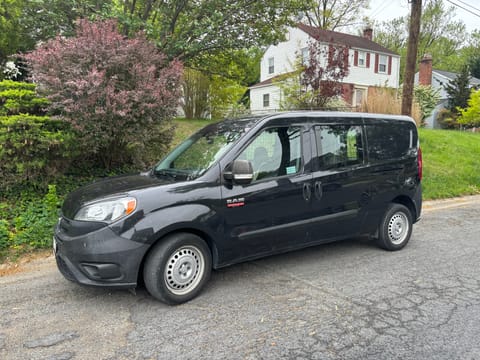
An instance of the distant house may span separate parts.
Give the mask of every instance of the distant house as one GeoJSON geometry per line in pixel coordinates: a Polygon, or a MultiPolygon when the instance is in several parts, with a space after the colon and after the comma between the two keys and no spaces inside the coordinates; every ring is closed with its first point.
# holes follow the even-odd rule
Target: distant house
{"type": "Polygon", "coordinates": [[[373,31],[369,29],[364,30],[363,37],[320,29],[303,24],[298,24],[297,27],[291,27],[286,35],[286,41],[268,47],[261,60],[260,82],[250,87],[250,108],[253,113],[274,111],[279,110],[282,95],[279,87],[275,83],[275,78],[279,80],[280,76],[293,71],[296,61],[300,55],[304,59],[308,58],[309,41],[313,39],[318,41],[326,46],[337,45],[349,48],[348,58],[349,74],[343,80],[343,99],[352,106],[358,106],[368,97],[369,89],[380,86],[386,86],[394,88],[399,88],[400,55],[372,41],[373,31]]]}
{"type": "MultiPolygon", "coordinates": [[[[451,81],[457,78],[458,74],[446,71],[432,69],[432,57],[427,53],[422,59],[419,66],[419,72],[415,73],[414,84],[417,85],[431,85],[433,89],[439,90],[440,99],[431,115],[425,119],[425,127],[430,128],[440,128],[440,125],[436,119],[439,112],[447,107],[448,103],[448,95],[444,87],[451,81]]],[[[480,80],[471,76],[470,85],[472,88],[476,88],[480,87],[480,80]]]]}

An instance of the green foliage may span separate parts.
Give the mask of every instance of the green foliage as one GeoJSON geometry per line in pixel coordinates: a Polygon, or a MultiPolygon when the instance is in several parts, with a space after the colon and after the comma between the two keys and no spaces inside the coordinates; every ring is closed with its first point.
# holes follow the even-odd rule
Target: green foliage
{"type": "Polygon", "coordinates": [[[465,109],[459,108],[460,116],[458,119],[458,123],[464,125],[468,127],[480,127],[480,90],[472,91],[468,101],[468,105],[465,109]]]}
{"type": "MultiPolygon", "coordinates": [[[[427,53],[432,55],[434,68],[452,71],[459,71],[462,64],[465,64],[468,58],[462,55],[460,51],[464,45],[467,38],[467,34],[465,25],[461,20],[456,22],[455,15],[455,7],[445,8],[443,0],[431,0],[426,3],[422,10],[421,25],[417,55],[419,60],[427,53]]],[[[402,81],[404,72],[409,29],[409,15],[383,22],[375,34],[375,41],[401,55],[400,68],[401,81],[402,81]]]]}
{"type": "Polygon", "coordinates": [[[156,41],[159,47],[171,58],[178,58],[188,65],[192,65],[191,61],[205,54],[217,54],[229,51],[267,45],[284,38],[285,25],[292,23],[299,10],[305,10],[305,0],[233,0],[229,1],[221,0],[201,0],[199,1],[137,1],[131,2],[115,1],[113,8],[104,13],[104,17],[117,18],[122,25],[124,34],[131,34],[142,29],[146,30],[148,36],[156,41]]]}
{"type": "Polygon", "coordinates": [[[46,98],[37,97],[35,90],[35,84],[21,82],[17,82],[9,80],[0,81],[0,116],[5,115],[31,114],[34,115],[45,115],[45,108],[48,106],[49,102],[46,98]]]}
{"type": "Polygon", "coordinates": [[[6,250],[10,245],[10,236],[9,223],[6,221],[8,220],[0,219],[0,253],[4,250],[6,250]]]}
{"type": "Polygon", "coordinates": [[[356,23],[361,17],[363,12],[369,8],[370,0],[359,0],[355,1],[347,0],[338,0],[334,1],[328,0],[308,0],[306,16],[308,25],[328,30],[334,30],[340,27],[350,26],[352,23],[356,23]]]}
{"type": "Polygon", "coordinates": [[[420,107],[420,112],[421,110],[422,116],[421,123],[423,124],[424,120],[431,115],[438,102],[440,98],[439,89],[435,90],[430,86],[419,85],[414,87],[414,96],[415,100],[420,107]]]}
{"type": "Polygon", "coordinates": [[[240,107],[236,106],[246,91],[246,87],[241,85],[234,81],[220,76],[213,76],[210,82],[210,94],[209,101],[211,112],[211,117],[215,119],[220,119],[225,117],[226,115],[236,111],[241,111],[240,107]]]}
{"type": "Polygon", "coordinates": [[[21,253],[32,249],[45,248],[50,247],[53,232],[53,228],[58,218],[58,213],[61,201],[57,193],[55,185],[48,185],[48,191],[43,197],[39,197],[27,192],[22,195],[27,200],[22,200],[14,205],[5,202],[0,208],[0,214],[3,220],[0,221],[0,254],[8,249],[21,253]]]}
{"type": "Polygon", "coordinates": [[[455,79],[449,81],[445,86],[445,90],[447,93],[449,98],[448,109],[453,113],[459,114],[459,108],[465,108],[467,104],[471,92],[470,83],[470,77],[469,72],[467,66],[463,66],[461,71],[455,79]]]}
{"type": "Polygon", "coordinates": [[[440,125],[442,129],[457,129],[459,128],[459,124],[457,122],[457,118],[458,116],[456,112],[454,113],[451,111],[447,109],[442,109],[438,112],[437,116],[437,120],[440,125]]]}
{"type": "Polygon", "coordinates": [[[22,115],[0,116],[0,186],[3,188],[27,181],[40,184],[45,183],[50,178],[58,174],[65,165],[69,146],[72,140],[71,134],[64,127],[65,123],[44,116],[22,115]]]}
{"type": "Polygon", "coordinates": [[[58,38],[49,41],[25,56],[33,75],[51,102],[50,110],[55,112],[67,123],[71,125],[76,137],[76,146],[82,154],[82,160],[91,162],[96,167],[110,170],[126,164],[131,165],[138,164],[145,160],[143,156],[148,144],[159,141],[166,146],[171,139],[171,131],[162,131],[171,127],[171,121],[176,112],[181,92],[180,84],[183,67],[178,60],[169,61],[163,53],[141,33],[130,39],[120,34],[116,21],[95,21],[78,20],[76,36],[68,38],[58,38]]]}
{"type": "Polygon", "coordinates": [[[72,138],[71,134],[68,130],[67,124],[44,115],[44,109],[48,104],[48,99],[36,97],[34,84],[9,81],[1,81],[0,86],[0,187],[5,191],[27,181],[39,186],[45,185],[51,177],[58,174],[65,166],[70,155],[69,150],[72,138]]]}
{"type": "Polygon", "coordinates": [[[445,130],[419,129],[420,143],[422,150],[424,169],[422,185],[424,199],[436,199],[467,195],[480,194],[480,162],[478,158],[478,152],[480,141],[480,133],[475,133],[445,130]]]}
{"type": "Polygon", "coordinates": [[[219,119],[234,111],[240,111],[238,105],[247,88],[241,85],[234,80],[217,75],[208,76],[199,71],[192,69],[185,69],[183,80],[183,102],[182,106],[187,119],[201,118],[210,116],[215,119],[219,119]]]}

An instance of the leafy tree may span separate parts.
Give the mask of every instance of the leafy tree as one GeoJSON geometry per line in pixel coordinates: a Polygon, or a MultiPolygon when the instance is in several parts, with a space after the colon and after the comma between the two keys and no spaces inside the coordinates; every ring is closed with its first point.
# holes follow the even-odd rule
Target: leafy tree
{"type": "Polygon", "coordinates": [[[183,102],[182,106],[186,119],[202,118],[206,117],[208,112],[208,99],[210,83],[209,78],[199,71],[187,68],[184,72],[183,83],[183,102]]]}
{"type": "Polygon", "coordinates": [[[104,2],[96,0],[7,0],[2,2],[0,9],[0,65],[6,60],[8,56],[21,52],[32,50],[38,42],[44,41],[54,37],[59,34],[66,36],[74,35],[75,21],[79,18],[85,18],[96,14],[100,14],[103,7],[107,10],[111,5],[111,1],[104,2]]]}
{"type": "Polygon", "coordinates": [[[357,1],[343,0],[309,0],[307,6],[307,10],[305,15],[308,25],[328,30],[335,30],[340,27],[351,26],[358,22],[361,13],[369,7],[370,0],[361,0],[357,1]]]}
{"type": "Polygon", "coordinates": [[[296,69],[293,73],[288,74],[279,81],[278,84],[283,94],[281,105],[282,109],[321,109],[326,108],[328,103],[342,94],[343,86],[342,82],[343,78],[347,76],[349,71],[348,64],[348,47],[343,47],[336,45],[323,43],[315,41],[311,41],[309,45],[309,52],[308,61],[303,64],[299,58],[296,69]]]}
{"type": "Polygon", "coordinates": [[[440,97],[439,90],[434,90],[431,86],[419,85],[414,87],[414,96],[416,103],[420,106],[421,116],[422,116],[421,120],[421,124],[424,124],[425,119],[430,116],[438,103],[440,97]]]}
{"type": "MultiPolygon", "coordinates": [[[[20,18],[24,4],[24,0],[10,0],[6,1],[2,1],[0,8],[0,67],[2,66],[9,56],[17,51],[21,48],[22,37],[22,33],[20,25],[20,18]]],[[[0,71],[0,77],[3,75],[0,71]]]]}
{"type": "Polygon", "coordinates": [[[458,108],[465,108],[467,104],[471,92],[469,71],[467,66],[464,66],[461,71],[455,79],[449,81],[444,87],[449,97],[448,109],[453,113],[459,113],[458,108]]]}
{"type": "MultiPolygon", "coordinates": [[[[455,7],[446,8],[442,0],[429,0],[422,11],[421,26],[419,39],[418,54],[419,60],[424,54],[428,53],[432,55],[434,68],[456,71],[460,70],[462,63],[459,59],[459,52],[463,45],[466,39],[466,31],[465,24],[461,21],[455,21],[455,7]]],[[[401,55],[401,76],[403,76],[404,70],[408,38],[409,16],[404,16],[382,23],[376,32],[375,41],[392,50],[395,51],[401,55]]]]}
{"type": "Polygon", "coordinates": [[[177,103],[180,93],[181,63],[175,60],[171,62],[148,41],[142,33],[131,39],[126,38],[117,31],[116,21],[91,22],[86,20],[79,20],[75,37],[68,38],[60,37],[49,41],[25,57],[32,69],[33,75],[51,102],[50,110],[63,120],[71,124],[76,133],[78,146],[83,155],[83,159],[91,159],[97,162],[98,166],[108,169],[121,164],[133,164],[136,158],[141,160],[149,143],[167,145],[171,139],[172,126],[170,120],[176,113],[177,103]]]}
{"type": "Polygon", "coordinates": [[[284,38],[285,25],[292,22],[299,9],[304,9],[305,0],[234,0],[230,1],[220,0],[206,0],[192,1],[184,0],[162,1],[149,0],[139,1],[123,1],[115,0],[113,9],[104,15],[117,18],[123,27],[124,34],[129,34],[140,29],[146,30],[149,36],[154,39],[161,50],[171,58],[178,58],[190,66],[193,59],[198,59],[200,55],[222,53],[228,50],[242,49],[271,44],[284,38]]]}
{"type": "Polygon", "coordinates": [[[208,76],[196,70],[190,69],[186,69],[184,74],[183,87],[183,110],[187,119],[211,117],[215,119],[222,118],[234,109],[238,110],[237,106],[247,88],[235,81],[221,76],[215,75],[208,76]]]}
{"type": "Polygon", "coordinates": [[[470,73],[473,77],[480,79],[480,31],[478,30],[472,32],[472,33],[468,40],[468,44],[462,50],[462,57],[468,60],[463,63],[467,63],[469,67],[470,73]]]}
{"type": "Polygon", "coordinates": [[[480,89],[472,92],[468,101],[468,106],[465,108],[459,108],[460,115],[458,119],[458,123],[470,127],[476,127],[480,126],[480,89]]]}
{"type": "Polygon", "coordinates": [[[480,79],[480,56],[472,59],[471,60],[469,64],[470,74],[474,77],[480,79]]]}

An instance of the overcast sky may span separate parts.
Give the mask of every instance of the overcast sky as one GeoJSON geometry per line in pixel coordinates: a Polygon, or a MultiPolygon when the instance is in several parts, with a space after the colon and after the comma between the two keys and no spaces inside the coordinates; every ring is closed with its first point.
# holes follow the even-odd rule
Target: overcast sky
{"type": "MultiPolygon", "coordinates": [[[[370,5],[370,9],[367,13],[368,16],[380,22],[409,14],[411,6],[407,0],[371,0],[370,5]]],[[[480,0],[444,0],[444,3],[447,8],[452,7],[454,3],[460,6],[455,6],[456,10],[456,18],[464,22],[469,32],[475,29],[480,29],[480,0]],[[471,14],[475,12],[478,16],[471,14]],[[466,9],[459,8],[461,7],[462,7],[466,9]]]]}

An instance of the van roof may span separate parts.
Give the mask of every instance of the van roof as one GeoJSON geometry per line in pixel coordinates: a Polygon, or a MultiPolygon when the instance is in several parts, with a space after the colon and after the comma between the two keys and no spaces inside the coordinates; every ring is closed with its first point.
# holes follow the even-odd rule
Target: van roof
{"type": "Polygon", "coordinates": [[[283,112],[267,113],[259,115],[252,115],[226,120],[233,122],[241,122],[242,125],[250,127],[262,120],[267,119],[295,117],[310,118],[329,118],[350,119],[354,118],[386,120],[404,121],[416,123],[411,117],[402,115],[395,115],[379,114],[355,112],[322,111],[289,111],[287,112],[283,112]]]}

